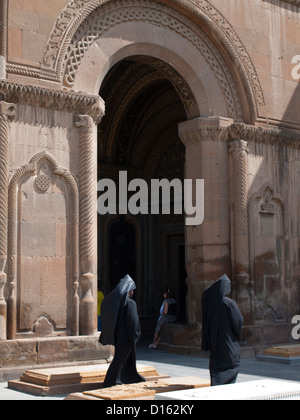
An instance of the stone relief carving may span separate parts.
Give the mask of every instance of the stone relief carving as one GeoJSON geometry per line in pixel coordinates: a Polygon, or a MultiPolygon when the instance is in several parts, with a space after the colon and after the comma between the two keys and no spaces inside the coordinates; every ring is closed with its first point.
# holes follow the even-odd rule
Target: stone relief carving
{"type": "Polygon", "coordinates": [[[289,280],[289,275],[286,266],[287,251],[284,237],[288,224],[288,218],[284,213],[284,204],[282,199],[275,191],[274,187],[267,183],[262,188],[250,197],[248,202],[249,224],[250,264],[250,273],[255,289],[255,305],[254,310],[256,322],[266,321],[277,322],[288,321],[289,305],[290,295],[287,293],[289,280]]]}
{"type": "Polygon", "coordinates": [[[221,55],[212,43],[197,26],[193,24],[178,13],[157,3],[153,9],[153,2],[136,0],[127,1],[125,7],[124,2],[116,1],[98,8],[82,24],[75,35],[68,49],[64,59],[66,63],[62,66],[65,70],[64,79],[64,84],[68,87],[73,87],[78,69],[84,56],[91,45],[109,29],[121,22],[152,22],[173,31],[187,39],[196,47],[205,58],[209,64],[217,79],[224,94],[229,116],[242,121],[242,109],[235,83],[221,55]]]}
{"type": "Polygon", "coordinates": [[[51,180],[47,175],[41,174],[36,178],[35,183],[35,185],[37,189],[41,192],[47,192],[50,187],[51,183],[51,180]]]}
{"type": "Polygon", "coordinates": [[[59,91],[51,89],[47,89],[34,86],[17,84],[4,81],[0,81],[0,92],[4,96],[6,101],[10,101],[16,104],[24,104],[34,106],[39,106],[48,109],[60,111],[74,112],[75,110],[78,112],[83,112],[92,117],[96,124],[99,123],[104,114],[104,103],[101,98],[97,95],[82,94],[74,92],[69,92],[59,91]]]}
{"type": "MultiPolygon", "coordinates": [[[[8,339],[15,339],[17,332],[17,295],[16,297],[18,253],[17,251],[18,241],[18,192],[19,184],[25,176],[30,178],[37,175],[40,162],[47,161],[51,168],[53,174],[63,178],[69,187],[71,192],[71,200],[70,204],[71,212],[71,221],[72,229],[71,233],[72,253],[72,282],[70,283],[72,288],[72,318],[70,327],[72,335],[79,335],[79,298],[78,294],[79,282],[79,233],[78,229],[79,221],[79,201],[77,184],[73,176],[65,169],[60,167],[54,157],[47,152],[41,152],[34,156],[29,163],[16,170],[9,184],[8,197],[8,271],[9,287],[10,291],[8,299],[8,339]]],[[[45,189],[45,182],[40,185],[45,189]]],[[[43,176],[43,181],[47,180],[43,176]]],[[[40,175],[35,179],[39,179],[40,175]]]]}
{"type": "MultiPolygon", "coordinates": [[[[97,29],[99,37],[108,26],[116,23],[120,18],[115,13],[115,9],[118,4],[123,8],[124,20],[130,20],[131,12],[125,10],[131,6],[137,11],[138,7],[144,8],[148,7],[153,9],[148,18],[156,20],[156,24],[170,25],[170,17],[157,20],[154,16],[158,8],[171,11],[173,16],[178,15],[180,24],[172,22],[170,28],[183,36],[187,36],[200,47],[199,34],[191,33],[189,27],[191,25],[196,27],[198,32],[201,32],[199,28],[181,14],[172,9],[166,7],[160,2],[152,2],[145,0],[123,0],[119,2],[111,2],[104,0],[73,0],[65,7],[53,28],[46,47],[43,59],[43,67],[39,69],[18,64],[7,64],[8,72],[49,80],[61,81],[66,66],[65,81],[70,88],[73,84],[77,68],[86,49],[95,38],[92,33],[78,45],[71,44],[71,40],[78,35],[78,30],[81,24],[85,25],[84,21],[89,19],[102,8],[108,14],[97,29]],[[70,48],[74,48],[73,56],[70,58],[70,48]],[[108,16],[110,12],[114,12],[112,16],[108,16]],[[68,64],[64,63],[67,58],[68,64]]],[[[174,4],[189,11],[190,15],[200,16],[204,23],[220,36],[221,41],[227,50],[235,65],[239,68],[250,106],[250,111],[254,120],[257,115],[257,105],[264,105],[264,96],[253,64],[247,52],[230,24],[207,0],[197,1],[189,0],[174,0],[174,4]]],[[[218,79],[225,96],[230,117],[235,115],[237,120],[241,119],[241,108],[235,84],[230,73],[221,55],[208,38],[201,50],[218,79]]]]}
{"type": "MultiPolygon", "coordinates": [[[[233,28],[221,13],[207,0],[173,0],[173,4],[188,11],[191,15],[200,16],[209,27],[214,31],[218,31],[222,42],[229,51],[229,53],[242,72],[242,77],[248,91],[248,99],[254,99],[257,105],[264,105],[264,98],[262,89],[254,66],[247,52],[233,28]]],[[[106,0],[72,0],[64,9],[56,23],[49,38],[45,51],[43,61],[44,66],[50,68],[57,73],[59,79],[63,69],[62,62],[69,46],[68,44],[75,34],[82,22],[100,6],[105,5],[108,11],[113,10],[114,4],[106,0]]],[[[152,6],[154,10],[162,7],[162,1],[158,2],[137,1],[133,2],[123,0],[121,5],[127,7],[131,5],[144,6],[152,6]]],[[[177,24],[176,31],[180,30],[177,24]]]]}
{"type": "Polygon", "coordinates": [[[274,194],[270,187],[267,187],[264,192],[263,197],[264,200],[262,204],[261,205],[260,213],[262,214],[275,215],[276,208],[274,203],[272,203],[274,194]]]}

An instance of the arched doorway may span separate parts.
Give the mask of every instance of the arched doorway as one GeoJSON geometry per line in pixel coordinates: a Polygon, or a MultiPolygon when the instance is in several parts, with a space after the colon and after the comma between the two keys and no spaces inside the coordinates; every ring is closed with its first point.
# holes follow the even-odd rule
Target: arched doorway
{"type": "MultiPolygon", "coordinates": [[[[125,3],[118,0],[105,0],[82,8],[70,23],[59,51],[50,42],[49,53],[55,64],[54,69],[61,73],[63,85],[76,91],[96,95],[105,100],[106,115],[98,128],[98,180],[104,177],[117,180],[120,168],[128,172],[128,180],[139,177],[147,180],[164,176],[171,170],[173,179],[176,171],[185,170],[185,177],[192,180],[205,179],[205,219],[202,225],[184,227],[184,220],[165,230],[159,219],[134,216],[138,250],[150,249],[162,256],[172,255],[172,262],[177,252],[169,252],[166,243],[175,246],[171,236],[180,234],[185,248],[188,290],[187,301],[188,322],[192,325],[201,324],[201,296],[204,289],[221,274],[240,267],[235,251],[240,248],[232,237],[245,237],[246,225],[236,223],[236,233],[231,231],[235,213],[230,191],[239,191],[231,180],[242,180],[247,171],[245,166],[238,171],[235,162],[240,147],[243,154],[247,153],[237,129],[240,122],[252,124],[257,117],[258,106],[265,104],[262,90],[253,64],[237,34],[220,13],[208,2],[197,4],[175,0],[172,6],[168,0],[129,0],[125,3]],[[146,233],[151,229],[162,234],[155,239],[146,233]],[[167,94],[173,95],[173,100],[167,101],[167,94]],[[227,147],[235,138],[237,143],[227,147]],[[181,140],[185,148],[178,138],[178,126],[181,140]],[[176,160],[183,153],[180,163],[176,160]]],[[[151,252],[146,259],[141,255],[137,281],[141,295],[137,302],[143,314],[148,313],[162,300],[158,288],[149,290],[145,286],[156,283],[163,288],[167,278],[174,278],[172,269],[161,278],[161,265],[153,263],[154,258],[151,252]]],[[[109,290],[107,263],[108,224],[112,222],[113,217],[106,216],[99,219],[98,262],[98,282],[104,292],[109,290]]],[[[236,276],[238,285],[233,288],[248,295],[248,275],[236,276]]],[[[96,127],[90,127],[89,134],[95,138],[96,127]]],[[[234,202],[243,202],[244,197],[234,196],[234,202]]],[[[103,115],[97,114],[94,121],[97,125],[103,115]]]]}
{"type": "MultiPolygon", "coordinates": [[[[185,105],[177,92],[175,80],[180,81],[180,76],[165,63],[156,59],[140,55],[129,57],[119,62],[108,72],[101,86],[100,93],[106,104],[106,114],[98,128],[98,179],[108,178],[114,180],[118,186],[119,171],[127,171],[128,182],[136,178],[145,180],[149,186],[152,179],[184,180],[185,148],[178,135],[178,124],[187,119],[185,105]],[[166,76],[166,68],[171,79],[166,76]]],[[[120,269],[130,271],[137,284],[136,298],[142,320],[155,320],[161,304],[164,288],[172,288],[179,303],[180,320],[185,321],[185,244],[185,233],[184,214],[174,215],[171,206],[171,214],[145,215],[117,215],[113,221],[113,215],[99,216],[98,220],[99,256],[98,272],[102,290],[106,293],[115,285],[116,279],[121,276],[120,269]]]]}

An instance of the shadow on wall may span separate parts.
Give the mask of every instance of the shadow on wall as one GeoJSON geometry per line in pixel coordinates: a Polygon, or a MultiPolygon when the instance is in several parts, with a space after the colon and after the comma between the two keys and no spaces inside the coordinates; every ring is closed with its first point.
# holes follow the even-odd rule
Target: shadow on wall
{"type": "Polygon", "coordinates": [[[293,82],[295,89],[282,117],[281,121],[269,126],[269,130],[263,142],[249,143],[249,162],[251,174],[248,210],[249,216],[250,276],[253,280],[254,296],[255,296],[254,315],[256,323],[279,324],[290,324],[294,314],[300,314],[300,221],[298,216],[300,212],[300,192],[299,185],[300,163],[300,125],[294,123],[300,120],[300,48],[299,50],[299,61],[293,63],[291,58],[291,70],[294,81],[285,81],[290,87],[293,82]]]}

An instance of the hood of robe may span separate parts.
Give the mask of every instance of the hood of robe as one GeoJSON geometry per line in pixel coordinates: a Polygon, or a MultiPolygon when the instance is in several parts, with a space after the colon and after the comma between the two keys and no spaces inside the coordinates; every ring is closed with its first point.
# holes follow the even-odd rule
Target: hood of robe
{"type": "Polygon", "coordinates": [[[211,286],[204,291],[202,297],[202,349],[206,351],[216,351],[219,323],[220,317],[222,304],[224,297],[230,293],[231,289],[231,282],[226,274],[225,274],[219,279],[211,286]]]}
{"type": "Polygon", "coordinates": [[[101,318],[102,330],[100,336],[100,343],[104,345],[115,345],[115,330],[117,325],[118,317],[121,316],[123,311],[126,304],[126,299],[129,292],[136,289],[135,281],[128,275],[120,281],[114,290],[107,295],[104,299],[102,303],[101,310],[101,318]]]}

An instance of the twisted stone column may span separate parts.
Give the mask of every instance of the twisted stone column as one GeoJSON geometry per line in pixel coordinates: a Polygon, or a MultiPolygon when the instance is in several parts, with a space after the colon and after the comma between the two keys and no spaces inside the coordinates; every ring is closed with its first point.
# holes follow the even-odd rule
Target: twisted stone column
{"type": "Polygon", "coordinates": [[[236,298],[242,310],[246,322],[250,320],[250,305],[249,272],[249,245],[248,222],[248,211],[247,207],[248,199],[248,142],[241,140],[235,140],[229,143],[229,147],[231,159],[231,210],[232,232],[232,240],[233,268],[235,283],[236,298]]]}
{"type": "Polygon", "coordinates": [[[16,106],[5,102],[0,102],[0,340],[4,340],[7,339],[7,329],[6,325],[7,311],[7,306],[4,295],[4,289],[7,279],[7,275],[5,271],[7,260],[7,230],[8,224],[7,220],[8,214],[8,137],[9,121],[14,118],[16,106]]]}
{"type": "Polygon", "coordinates": [[[94,123],[92,118],[87,115],[76,115],[75,124],[80,130],[80,163],[79,186],[79,208],[80,220],[79,227],[80,259],[80,282],[82,293],[79,309],[80,318],[79,325],[81,335],[93,335],[95,331],[95,305],[92,291],[95,280],[94,270],[94,266],[96,255],[95,247],[96,239],[96,228],[95,220],[97,195],[96,197],[95,168],[95,158],[96,144],[94,141],[94,123]]]}
{"type": "Polygon", "coordinates": [[[6,79],[6,70],[7,50],[7,43],[8,21],[8,0],[1,0],[0,5],[0,79],[6,79]]]}

